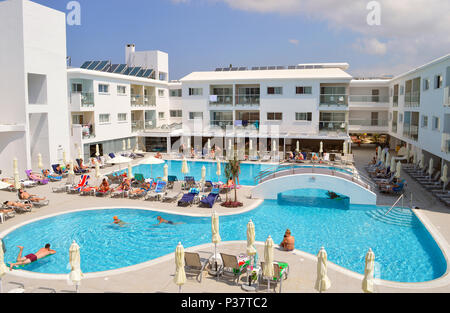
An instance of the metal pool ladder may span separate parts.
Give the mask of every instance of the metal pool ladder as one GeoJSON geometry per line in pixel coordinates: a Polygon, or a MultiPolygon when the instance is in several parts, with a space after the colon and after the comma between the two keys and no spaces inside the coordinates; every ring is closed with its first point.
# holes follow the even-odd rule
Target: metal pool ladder
{"type": "MultiPolygon", "coordinates": [[[[399,198],[397,200],[391,207],[384,216],[385,216],[392,211],[395,206],[396,205],[397,205],[399,201],[404,199],[404,194],[401,194],[399,198]]],[[[402,202],[402,208],[403,206],[403,200],[402,202]]]]}

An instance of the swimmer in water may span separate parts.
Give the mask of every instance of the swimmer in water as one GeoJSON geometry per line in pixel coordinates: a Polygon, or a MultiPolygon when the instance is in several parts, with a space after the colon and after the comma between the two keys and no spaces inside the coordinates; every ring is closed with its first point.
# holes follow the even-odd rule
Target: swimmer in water
{"type": "Polygon", "coordinates": [[[339,197],[340,196],[335,193],[331,191],[328,191],[327,194],[328,195],[330,199],[334,199],[339,198],[339,197]]]}
{"type": "Polygon", "coordinates": [[[184,223],[174,223],[174,222],[163,219],[160,215],[159,217],[158,215],[157,220],[160,222],[156,225],[159,225],[163,223],[171,225],[182,224],[184,223]]]}
{"type": "Polygon", "coordinates": [[[128,223],[126,223],[118,218],[119,217],[115,216],[113,217],[114,221],[113,223],[120,226],[121,227],[122,227],[127,224],[128,223]]]}

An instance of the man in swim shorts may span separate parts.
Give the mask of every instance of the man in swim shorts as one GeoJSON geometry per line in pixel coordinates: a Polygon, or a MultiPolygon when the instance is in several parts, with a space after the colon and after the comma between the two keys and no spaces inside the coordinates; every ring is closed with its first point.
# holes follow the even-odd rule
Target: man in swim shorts
{"type": "Polygon", "coordinates": [[[24,257],[22,257],[22,253],[24,248],[23,246],[17,246],[20,250],[17,258],[17,262],[10,265],[10,270],[12,270],[15,266],[24,265],[32,263],[49,255],[52,255],[56,253],[56,251],[50,249],[50,244],[46,244],[44,248],[42,248],[34,254],[30,254],[24,257]]]}
{"type": "Polygon", "coordinates": [[[174,223],[174,222],[163,219],[160,215],[159,217],[158,215],[157,220],[160,222],[156,225],[159,225],[163,223],[169,224],[169,225],[184,224],[182,223],[174,223]]]}
{"type": "Polygon", "coordinates": [[[117,218],[119,217],[115,216],[113,217],[114,221],[114,224],[116,224],[120,226],[120,227],[124,227],[123,226],[128,223],[126,223],[123,221],[117,218]]]}

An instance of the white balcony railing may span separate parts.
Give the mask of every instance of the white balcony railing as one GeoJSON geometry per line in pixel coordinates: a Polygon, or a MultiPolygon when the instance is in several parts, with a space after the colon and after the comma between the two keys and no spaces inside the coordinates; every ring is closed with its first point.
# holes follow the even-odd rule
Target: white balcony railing
{"type": "Polygon", "coordinates": [[[350,103],[355,102],[374,105],[372,104],[376,103],[388,103],[389,101],[389,97],[387,96],[373,95],[350,95],[349,97],[349,101],[350,103]]]}

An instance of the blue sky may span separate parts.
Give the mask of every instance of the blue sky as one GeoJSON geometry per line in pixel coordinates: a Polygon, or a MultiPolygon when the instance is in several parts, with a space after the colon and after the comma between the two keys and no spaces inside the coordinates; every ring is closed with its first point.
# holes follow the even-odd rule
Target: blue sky
{"type": "MultiPolygon", "coordinates": [[[[178,79],[193,71],[206,70],[227,66],[287,65],[314,62],[347,62],[351,65],[350,72],[356,75],[397,74],[413,66],[417,66],[450,52],[446,41],[442,47],[430,49],[426,53],[421,52],[427,45],[427,33],[415,45],[399,52],[401,40],[406,40],[402,27],[394,23],[393,8],[386,15],[386,25],[375,30],[366,24],[365,7],[349,11],[348,0],[337,1],[342,5],[332,8],[316,6],[309,4],[312,0],[124,0],[79,0],[81,7],[81,26],[67,26],[67,54],[72,57],[72,66],[80,66],[85,60],[110,60],[114,63],[124,63],[124,48],[126,43],[135,43],[137,50],[161,50],[169,53],[170,79],[178,79]]],[[[66,12],[66,6],[69,0],[33,0],[38,3],[66,12]]],[[[414,26],[423,28],[426,21],[418,25],[407,25],[410,29],[414,26]]],[[[352,0],[365,6],[366,0],[352,0]]],[[[324,6],[331,0],[323,0],[324,6]]]]}

